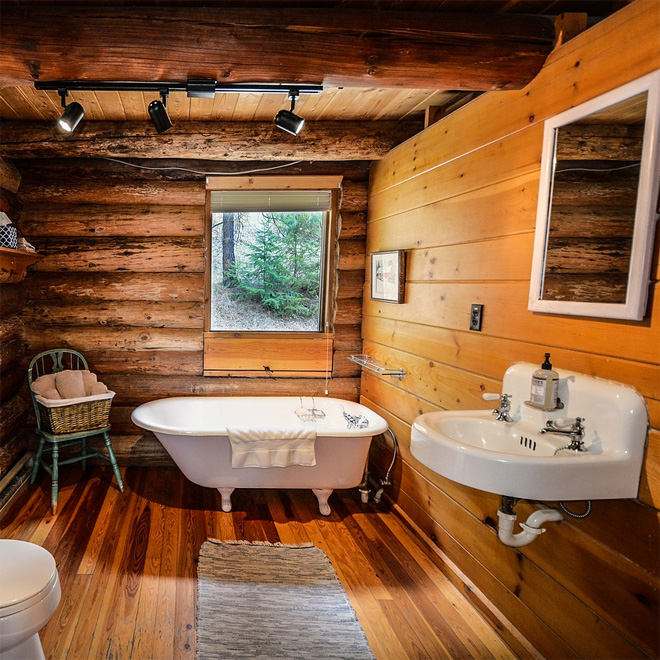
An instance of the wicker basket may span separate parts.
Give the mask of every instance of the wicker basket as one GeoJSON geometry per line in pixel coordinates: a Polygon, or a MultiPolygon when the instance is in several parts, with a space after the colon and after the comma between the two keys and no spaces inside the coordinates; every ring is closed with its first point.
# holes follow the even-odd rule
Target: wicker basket
{"type": "Polygon", "coordinates": [[[60,434],[82,432],[108,426],[111,405],[115,392],[108,392],[107,394],[95,396],[92,400],[84,400],[66,405],[57,405],[57,401],[53,401],[53,405],[44,405],[43,400],[37,400],[42,418],[44,430],[48,431],[54,434],[60,434]]]}

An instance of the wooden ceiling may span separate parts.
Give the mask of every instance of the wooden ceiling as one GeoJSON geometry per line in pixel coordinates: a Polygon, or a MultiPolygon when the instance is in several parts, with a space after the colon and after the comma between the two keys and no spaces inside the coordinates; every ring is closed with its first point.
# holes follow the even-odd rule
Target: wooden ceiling
{"type": "MultiPolygon", "coordinates": [[[[295,110],[309,121],[422,120],[427,106],[459,106],[469,90],[520,88],[534,76],[552,47],[548,28],[554,15],[564,12],[587,12],[592,22],[612,13],[625,2],[602,0],[275,0],[141,0],[109,0],[98,2],[79,0],[2,0],[2,45],[0,49],[0,119],[23,121],[52,121],[62,112],[57,92],[36,91],[31,80],[184,80],[188,77],[213,77],[230,82],[322,82],[325,90],[319,95],[300,97],[295,110]],[[98,25],[105,37],[89,36],[98,25]]],[[[271,122],[278,109],[289,107],[285,95],[219,94],[213,99],[188,99],[184,93],[172,93],[167,107],[173,122],[271,122]]],[[[158,95],[138,92],[71,92],[69,99],[82,103],[86,120],[125,121],[148,121],[147,104],[158,95]]]]}

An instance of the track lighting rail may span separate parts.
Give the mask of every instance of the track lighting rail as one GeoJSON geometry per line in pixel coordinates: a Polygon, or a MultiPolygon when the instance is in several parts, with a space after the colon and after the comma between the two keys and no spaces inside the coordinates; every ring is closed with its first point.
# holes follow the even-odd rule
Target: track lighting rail
{"type": "Polygon", "coordinates": [[[57,123],[59,132],[70,135],[84,117],[84,109],[77,101],[66,105],[66,99],[70,91],[101,91],[154,92],[160,94],[161,100],[152,100],[148,107],[148,112],[158,133],[164,133],[173,126],[166,108],[168,96],[172,92],[186,92],[189,98],[214,98],[215,94],[224,93],[280,94],[286,93],[291,102],[291,110],[279,110],[274,120],[277,127],[293,135],[298,135],[304,126],[305,120],[294,113],[296,99],[302,94],[316,94],[323,91],[322,85],[289,83],[232,83],[222,84],[210,79],[189,79],[185,83],[160,81],[146,82],[118,81],[68,81],[64,80],[50,81],[35,81],[36,90],[55,91],[60,95],[64,112],[57,123]]]}
{"type": "Polygon", "coordinates": [[[205,98],[220,93],[286,94],[289,96],[303,94],[316,94],[323,91],[323,85],[290,83],[219,83],[215,80],[197,79],[190,79],[184,83],[178,82],[156,82],[108,81],[35,81],[36,90],[53,91],[65,90],[72,91],[122,91],[166,93],[175,92],[186,92],[190,98],[205,98]]]}

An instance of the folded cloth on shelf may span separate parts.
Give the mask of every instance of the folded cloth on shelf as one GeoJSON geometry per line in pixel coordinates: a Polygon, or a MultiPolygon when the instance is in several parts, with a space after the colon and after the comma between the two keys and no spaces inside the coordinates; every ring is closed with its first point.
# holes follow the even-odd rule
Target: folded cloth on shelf
{"type": "Polygon", "coordinates": [[[232,468],[244,468],[253,467],[260,468],[298,466],[316,466],[315,450],[316,430],[312,428],[279,428],[257,427],[235,427],[226,429],[232,449],[232,468]]]}

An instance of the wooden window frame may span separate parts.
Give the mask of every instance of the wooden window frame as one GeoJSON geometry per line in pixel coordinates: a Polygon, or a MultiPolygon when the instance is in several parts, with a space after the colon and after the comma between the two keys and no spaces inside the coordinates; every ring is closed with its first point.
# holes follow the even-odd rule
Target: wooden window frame
{"type": "Polygon", "coordinates": [[[289,176],[268,176],[206,177],[205,235],[204,352],[204,376],[215,376],[326,378],[331,376],[333,359],[336,264],[337,243],[339,234],[339,210],[342,176],[315,176],[293,175],[289,176]],[[332,194],[331,206],[326,223],[324,239],[323,281],[321,300],[323,330],[300,332],[262,331],[211,331],[211,230],[212,224],[210,199],[212,192],[222,190],[330,190],[332,194]]]}

